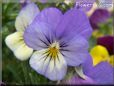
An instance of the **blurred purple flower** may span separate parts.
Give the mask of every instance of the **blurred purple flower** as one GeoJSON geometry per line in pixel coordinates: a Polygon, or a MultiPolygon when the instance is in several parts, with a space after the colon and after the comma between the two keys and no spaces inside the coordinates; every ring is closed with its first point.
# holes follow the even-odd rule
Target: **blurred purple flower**
{"type": "Polygon", "coordinates": [[[106,22],[110,17],[111,15],[109,11],[105,9],[96,9],[92,15],[90,17],[90,21],[91,25],[93,28],[94,29],[98,29],[99,28],[99,24],[102,23],[106,22]]]}
{"type": "Polygon", "coordinates": [[[109,52],[110,55],[114,54],[114,36],[103,36],[105,37],[101,37],[97,39],[97,43],[98,45],[102,45],[102,46],[106,47],[109,52]]]}
{"type": "Polygon", "coordinates": [[[77,66],[83,63],[88,56],[89,56],[88,49],[88,43],[87,39],[91,36],[92,30],[88,19],[85,13],[79,10],[75,9],[70,10],[65,13],[64,15],[56,8],[46,8],[39,14],[33,22],[26,30],[24,34],[24,39],[27,45],[35,50],[37,50],[32,56],[29,63],[30,63],[30,66],[39,73],[43,75],[51,80],[61,80],[65,76],[67,69],[67,65],[72,66],[77,66]]]}
{"type": "Polygon", "coordinates": [[[107,62],[102,62],[95,66],[93,66],[92,62],[92,58],[88,57],[90,58],[86,59],[85,63],[83,64],[83,68],[85,75],[86,75],[95,81],[96,84],[104,84],[102,85],[109,84],[114,84],[113,80],[114,82],[113,74],[114,68],[107,62]]]}
{"type": "Polygon", "coordinates": [[[96,0],[76,0],[76,3],[75,8],[79,9],[86,12],[87,11],[88,11],[92,8],[93,4],[96,0]]]}

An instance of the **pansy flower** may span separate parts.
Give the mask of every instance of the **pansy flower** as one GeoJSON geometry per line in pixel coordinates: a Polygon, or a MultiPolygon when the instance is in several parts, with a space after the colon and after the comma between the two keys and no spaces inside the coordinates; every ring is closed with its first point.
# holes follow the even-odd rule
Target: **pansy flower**
{"type": "Polygon", "coordinates": [[[105,36],[103,37],[99,37],[97,40],[97,44],[102,46],[106,48],[106,49],[109,54],[107,61],[114,67],[114,36],[105,36]]]}
{"type": "Polygon", "coordinates": [[[95,66],[100,63],[100,62],[105,61],[108,59],[109,55],[109,54],[106,48],[100,45],[96,45],[98,46],[94,46],[91,50],[90,53],[93,59],[93,65],[95,66]]]}
{"type": "Polygon", "coordinates": [[[56,8],[46,8],[40,13],[24,32],[24,40],[27,45],[37,51],[32,55],[29,62],[31,67],[38,73],[43,75],[49,79],[54,81],[63,79],[66,74],[67,70],[67,65],[70,66],[77,66],[83,63],[88,56],[89,56],[88,49],[89,46],[87,41],[91,35],[92,31],[89,21],[85,13],[81,11],[76,9],[72,9],[68,11],[64,14],[60,13],[62,12],[56,8]]]}
{"type": "Polygon", "coordinates": [[[73,85],[85,85],[96,84],[96,82],[91,78],[86,75],[85,76],[85,72],[91,69],[93,64],[91,56],[88,56],[84,63],[82,64],[82,68],[85,78],[81,78],[77,73],[75,73],[71,75],[67,78],[63,80],[62,80],[60,84],[64,84],[73,85]],[[86,66],[87,66],[87,67],[86,68],[86,66]],[[84,69],[84,67],[85,67],[85,68],[84,69]]]}
{"type": "Polygon", "coordinates": [[[108,62],[113,66],[114,66],[114,45],[113,47],[114,41],[114,37],[112,36],[103,36],[105,37],[101,37],[97,39],[97,45],[92,48],[90,52],[91,55],[93,59],[93,64],[94,66],[100,63],[101,62],[107,61],[108,62]]]}
{"type": "Polygon", "coordinates": [[[33,49],[27,46],[24,41],[23,36],[25,30],[31,23],[39,12],[39,10],[35,4],[34,3],[30,3],[28,4],[22,8],[22,9],[19,14],[16,18],[15,24],[16,30],[17,31],[13,33],[6,37],[5,41],[7,46],[12,50],[17,59],[21,60],[25,60],[29,58],[33,52],[33,49]]]}
{"type": "Polygon", "coordinates": [[[80,78],[79,76],[75,75],[68,79],[64,81],[65,82],[61,84],[77,85],[76,84],[80,85],[84,84],[82,85],[110,85],[114,84],[113,79],[114,81],[113,76],[113,72],[114,68],[107,62],[102,62],[98,64],[95,66],[94,66],[92,62],[92,58],[90,57],[89,56],[83,64],[82,63],[84,73],[86,76],[86,78],[84,79],[80,78]]]}
{"type": "Polygon", "coordinates": [[[90,53],[92,57],[93,58],[89,57],[88,56],[88,60],[87,58],[86,61],[82,64],[83,68],[83,71],[86,77],[85,78],[85,79],[82,78],[75,74],[75,75],[70,78],[66,80],[62,80],[64,81],[64,84],[70,84],[72,85],[77,84],[81,85],[83,84],[88,85],[92,84],[90,85],[97,85],[95,84],[100,85],[98,84],[105,85],[110,85],[114,84],[113,72],[114,70],[114,56],[113,51],[114,37],[112,36],[103,36],[105,37],[101,37],[97,39],[97,43],[98,45],[92,48],[90,52],[90,53]]]}
{"type": "Polygon", "coordinates": [[[102,36],[104,37],[99,37],[97,40],[97,44],[100,45],[101,45],[107,48],[108,51],[110,55],[114,55],[114,36],[102,36]]]}
{"type": "Polygon", "coordinates": [[[98,29],[99,28],[99,24],[101,24],[105,22],[110,18],[111,14],[107,9],[102,9],[98,8],[100,9],[96,9],[90,17],[90,21],[91,25],[93,28],[94,29],[98,29]]]}
{"type": "MultiPolygon", "coordinates": [[[[94,0],[92,6],[92,7],[87,8],[86,6],[86,9],[90,9],[86,12],[89,17],[90,22],[93,29],[98,29],[100,24],[104,23],[110,18],[111,14],[110,10],[107,8],[108,9],[101,7],[99,7],[97,6],[102,4],[103,5],[107,5],[112,4],[112,0],[108,1],[109,0],[98,0],[99,3],[95,2],[97,0],[94,0]]],[[[88,1],[85,3],[90,3],[88,1]]],[[[112,5],[110,8],[111,8],[114,6],[112,5]]],[[[91,0],[91,2],[92,2],[92,1],[91,0]]]]}
{"type": "MultiPolygon", "coordinates": [[[[92,7],[87,13],[88,16],[91,16],[95,10],[99,9],[103,9],[107,10],[112,13],[113,11],[113,1],[111,0],[94,0],[97,2],[94,2],[92,7]]],[[[101,15],[101,17],[102,17],[102,16],[101,15]]]]}
{"type": "Polygon", "coordinates": [[[114,55],[109,55],[108,51],[105,47],[101,45],[96,45],[98,46],[93,47],[91,51],[90,52],[92,56],[93,60],[93,65],[95,66],[100,63],[102,62],[106,62],[110,63],[114,68],[114,55]],[[95,55],[95,53],[96,53],[96,54],[95,55]]]}

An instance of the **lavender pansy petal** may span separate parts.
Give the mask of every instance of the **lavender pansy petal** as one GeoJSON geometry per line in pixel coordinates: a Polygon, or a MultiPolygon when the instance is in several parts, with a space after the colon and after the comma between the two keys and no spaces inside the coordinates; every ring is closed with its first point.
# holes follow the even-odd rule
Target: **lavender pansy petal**
{"type": "Polygon", "coordinates": [[[30,65],[34,70],[43,75],[51,80],[56,81],[54,80],[59,80],[63,79],[66,73],[67,69],[67,65],[65,60],[61,54],[59,52],[58,57],[59,58],[53,59],[52,57],[48,56],[47,57],[44,53],[47,51],[45,50],[39,50],[41,51],[36,51],[31,58],[29,64],[30,62],[30,65]]]}
{"type": "Polygon", "coordinates": [[[76,9],[72,9],[72,10],[67,11],[61,19],[58,26],[56,28],[56,35],[58,38],[59,39],[65,39],[69,40],[77,35],[81,35],[87,39],[89,38],[92,32],[92,28],[91,27],[88,19],[85,13],[81,11],[76,9]]]}
{"type": "Polygon", "coordinates": [[[114,37],[112,36],[103,36],[105,37],[101,37],[97,39],[97,44],[100,45],[101,45],[107,48],[107,49],[111,55],[114,54],[114,37]]]}
{"type": "Polygon", "coordinates": [[[60,48],[61,52],[66,60],[68,65],[72,66],[76,66],[79,65],[85,61],[85,60],[88,56],[89,55],[88,50],[88,44],[87,40],[80,36],[77,36],[68,42],[65,42],[67,43],[62,45],[61,43],[61,50],[60,48]]]}
{"type": "Polygon", "coordinates": [[[60,10],[56,8],[47,8],[43,10],[36,18],[38,20],[42,22],[44,22],[50,25],[50,28],[51,26],[54,30],[55,28],[58,24],[61,18],[62,14],[60,10]]]}
{"type": "Polygon", "coordinates": [[[30,3],[28,4],[24,7],[22,9],[17,17],[15,22],[15,26],[18,32],[19,31],[24,31],[27,27],[30,23],[31,24],[34,19],[38,14],[39,13],[39,9],[38,9],[37,5],[34,4],[34,3],[30,3]]]}
{"type": "Polygon", "coordinates": [[[113,84],[114,83],[113,80],[114,80],[113,77],[113,73],[114,69],[109,63],[105,62],[101,62],[101,63],[92,68],[93,69],[88,70],[88,72],[85,72],[86,75],[90,77],[95,81],[96,81],[96,84],[104,84],[102,85],[107,84],[113,84]]]}
{"type": "Polygon", "coordinates": [[[93,61],[91,56],[89,55],[86,59],[85,61],[82,65],[84,72],[85,73],[90,72],[88,71],[92,70],[93,66],[93,61]]]}
{"type": "Polygon", "coordinates": [[[91,79],[91,78],[86,76],[86,77],[87,78],[83,79],[77,76],[73,76],[75,77],[70,78],[72,79],[66,80],[66,84],[72,85],[76,85],[76,84],[81,85],[84,84],[82,85],[86,84],[84,85],[91,84],[95,84],[95,81],[91,79]]]}
{"type": "Polygon", "coordinates": [[[94,29],[98,28],[98,24],[101,23],[105,22],[110,16],[110,12],[109,14],[108,10],[104,9],[96,9],[98,10],[94,10],[96,11],[91,15],[90,20],[91,25],[93,28],[94,29]]]}
{"type": "Polygon", "coordinates": [[[85,12],[90,10],[92,8],[93,4],[96,0],[76,0],[76,3],[75,8],[79,9],[80,10],[85,11],[85,12]]]}
{"type": "Polygon", "coordinates": [[[106,63],[108,62],[103,62],[95,66],[93,66],[92,58],[90,57],[89,56],[83,64],[82,64],[85,75],[89,76],[90,77],[95,81],[96,81],[96,84],[112,84],[113,80],[113,69],[110,64],[106,63]]]}
{"type": "Polygon", "coordinates": [[[34,20],[32,24],[30,25],[29,26],[25,31],[24,34],[24,40],[27,45],[35,50],[38,50],[43,49],[48,47],[50,43],[51,44],[54,40],[54,36],[53,33],[54,33],[52,29],[46,24],[41,22],[39,22],[35,20],[34,20]]]}

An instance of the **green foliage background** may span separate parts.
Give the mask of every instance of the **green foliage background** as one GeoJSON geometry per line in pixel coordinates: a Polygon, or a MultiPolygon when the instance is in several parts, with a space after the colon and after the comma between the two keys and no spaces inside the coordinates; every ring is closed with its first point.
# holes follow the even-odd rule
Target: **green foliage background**
{"type": "MultiPolygon", "coordinates": [[[[53,84],[57,82],[54,82],[50,81],[41,75],[40,75],[33,70],[32,70],[28,64],[29,64],[28,61],[30,60],[24,61],[23,62],[16,59],[13,53],[6,45],[4,39],[5,41],[6,35],[7,37],[10,33],[11,34],[16,31],[15,26],[15,21],[16,17],[20,11],[21,9],[21,5],[18,3],[3,3],[2,6],[2,78],[4,83],[12,85],[11,84],[21,85],[26,84],[53,84]]],[[[73,4],[68,5],[59,3],[51,3],[45,4],[37,3],[37,4],[40,9],[41,10],[47,7],[56,7],[62,10],[63,12],[63,13],[67,10],[73,7],[73,4]]],[[[99,31],[104,34],[106,35],[111,34],[111,33],[113,26],[112,25],[113,21],[111,17],[108,22],[104,24],[100,25],[100,27],[99,31]]],[[[90,50],[95,44],[96,46],[96,38],[92,36],[90,40],[90,50]]]]}

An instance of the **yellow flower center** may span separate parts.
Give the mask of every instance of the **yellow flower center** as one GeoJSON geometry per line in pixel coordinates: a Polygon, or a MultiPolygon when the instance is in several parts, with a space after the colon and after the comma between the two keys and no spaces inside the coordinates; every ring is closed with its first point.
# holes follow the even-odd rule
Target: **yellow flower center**
{"type": "Polygon", "coordinates": [[[49,48],[49,52],[48,50],[49,54],[49,56],[53,58],[54,59],[57,57],[58,53],[59,50],[57,48],[53,47],[54,48],[49,48]]]}
{"type": "Polygon", "coordinates": [[[54,59],[56,59],[58,57],[59,49],[59,43],[57,42],[55,42],[51,44],[48,49],[46,53],[47,53],[48,56],[54,59]]]}

